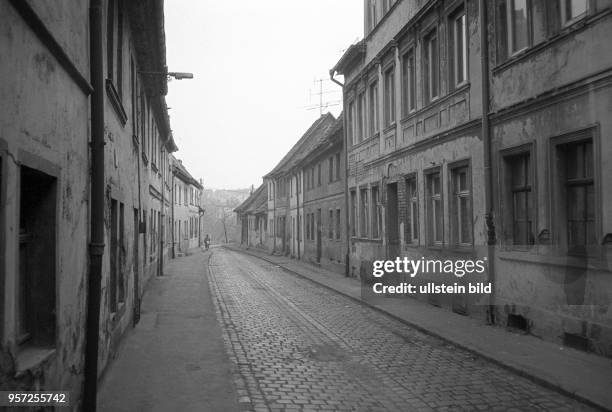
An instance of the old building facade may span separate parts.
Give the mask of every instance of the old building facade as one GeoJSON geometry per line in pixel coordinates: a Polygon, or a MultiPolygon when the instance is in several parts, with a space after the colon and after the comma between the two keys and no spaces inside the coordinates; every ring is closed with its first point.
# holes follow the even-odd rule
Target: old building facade
{"type": "Polygon", "coordinates": [[[0,387],[10,389],[69,389],[74,407],[80,408],[85,370],[85,331],[90,329],[87,301],[93,297],[88,279],[97,275],[92,262],[99,255],[101,284],[97,357],[97,374],[103,374],[125,330],[139,319],[140,301],[149,278],[159,275],[172,249],[172,172],[170,154],[177,150],[171,133],[165,98],[167,83],[163,21],[163,1],[156,0],[68,1],[51,5],[28,1],[7,1],[0,4],[0,48],[3,58],[13,63],[1,65],[0,95],[4,103],[0,119],[0,333],[0,387]],[[103,239],[91,238],[97,221],[103,239]],[[94,45],[88,39],[101,38],[101,49],[94,45]],[[97,89],[95,79],[99,75],[103,80],[97,89]]]}
{"type": "Polygon", "coordinates": [[[186,169],[181,160],[177,159],[172,156],[172,181],[174,201],[172,202],[171,217],[172,230],[171,234],[174,256],[186,254],[189,250],[201,246],[204,236],[202,232],[202,194],[203,186],[186,169]]]}
{"type": "MultiPolygon", "coordinates": [[[[482,101],[480,81],[480,28],[477,1],[366,1],[365,38],[348,50],[332,71],[345,76],[344,92],[348,162],[348,193],[350,252],[350,273],[354,276],[369,276],[373,259],[404,257],[415,259],[425,256],[435,259],[480,258],[486,241],[483,159],[483,147],[481,135],[482,101]]],[[[480,297],[431,295],[427,297],[432,303],[463,313],[481,313],[480,297]]],[[[441,282],[439,275],[420,276],[417,282],[441,282]]]]}
{"type": "MultiPolygon", "coordinates": [[[[442,259],[489,259],[486,272],[469,280],[491,282],[495,288],[490,295],[419,296],[435,305],[501,325],[514,327],[568,345],[610,356],[612,352],[610,292],[610,201],[602,188],[607,184],[610,151],[605,142],[610,106],[610,53],[602,53],[604,40],[611,32],[610,1],[564,0],[547,2],[483,1],[470,0],[408,1],[364,0],[364,39],[348,48],[330,75],[344,75],[343,85],[346,129],[350,255],[349,273],[366,279],[371,274],[371,260],[398,257],[442,259]]],[[[440,277],[435,273],[412,282],[440,282],[440,277]]]]}
{"type": "Polygon", "coordinates": [[[266,248],[268,223],[267,203],[268,199],[267,185],[262,184],[243,202],[234,210],[240,227],[240,244],[249,247],[253,247],[266,248]]]}
{"type": "Polygon", "coordinates": [[[610,142],[612,102],[612,54],[606,50],[612,27],[612,1],[562,0],[547,2],[520,2],[500,1],[488,8],[489,48],[488,54],[490,101],[489,110],[495,219],[498,246],[495,262],[497,320],[501,323],[514,324],[535,335],[549,338],[564,344],[597,353],[612,356],[612,254],[612,195],[609,189],[612,177],[612,146],[610,142]]]}

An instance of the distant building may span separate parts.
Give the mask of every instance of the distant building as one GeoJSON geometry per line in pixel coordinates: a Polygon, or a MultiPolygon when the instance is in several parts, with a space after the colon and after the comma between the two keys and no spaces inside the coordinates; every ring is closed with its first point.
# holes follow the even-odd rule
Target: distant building
{"type": "Polygon", "coordinates": [[[240,244],[249,247],[261,247],[265,248],[267,237],[268,222],[267,221],[267,186],[263,183],[259,188],[254,191],[247,199],[234,210],[237,216],[241,231],[240,244]]]}
{"type": "Polygon", "coordinates": [[[172,180],[174,199],[172,203],[172,243],[174,256],[183,255],[191,249],[201,246],[205,235],[202,234],[202,229],[201,218],[203,213],[202,204],[202,185],[195,179],[191,175],[184,166],[181,161],[172,157],[172,162],[173,180],[172,180]]]}

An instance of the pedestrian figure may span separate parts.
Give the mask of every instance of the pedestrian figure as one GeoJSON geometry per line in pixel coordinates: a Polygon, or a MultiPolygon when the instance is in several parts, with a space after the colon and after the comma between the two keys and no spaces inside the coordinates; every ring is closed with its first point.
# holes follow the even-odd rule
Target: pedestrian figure
{"type": "Polygon", "coordinates": [[[209,250],[210,240],[210,238],[208,234],[206,234],[204,241],[205,245],[205,249],[208,250],[209,250]]]}

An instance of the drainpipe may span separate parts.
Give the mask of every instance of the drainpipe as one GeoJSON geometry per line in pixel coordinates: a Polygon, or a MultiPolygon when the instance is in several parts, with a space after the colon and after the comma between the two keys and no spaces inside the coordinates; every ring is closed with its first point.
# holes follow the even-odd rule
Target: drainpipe
{"type": "Polygon", "coordinates": [[[176,244],[175,233],[176,228],[175,225],[175,208],[176,196],[174,182],[175,177],[174,169],[174,165],[172,162],[172,158],[169,158],[170,163],[171,161],[170,170],[172,175],[171,178],[172,195],[171,208],[171,215],[172,223],[171,221],[172,232],[171,236],[172,242],[172,259],[176,258],[175,251],[175,242],[176,244]]]}
{"type": "MultiPolygon", "coordinates": [[[[158,276],[163,276],[163,260],[164,238],[164,216],[165,194],[165,180],[164,178],[165,170],[162,170],[161,177],[161,196],[160,219],[160,235],[159,262],[158,276]]],[[[164,140],[163,145],[165,146],[169,138],[169,134],[167,140],[164,140]]],[[[160,167],[164,167],[165,168],[162,164],[160,167]]]]}
{"type": "MultiPolygon", "coordinates": [[[[344,112],[343,119],[343,138],[344,142],[343,147],[343,153],[345,162],[344,173],[344,186],[345,208],[345,223],[346,244],[345,267],[345,277],[350,277],[350,250],[349,205],[348,175],[348,159],[347,124],[347,116],[344,112]]],[[[344,84],[336,79],[334,78],[335,72],[333,69],[329,72],[331,80],[342,88],[343,100],[343,111],[346,107],[346,99],[344,91],[344,84]]]]}
{"type": "Polygon", "coordinates": [[[300,215],[299,202],[300,197],[299,196],[299,192],[298,188],[302,189],[301,188],[299,181],[299,177],[300,175],[299,170],[298,168],[298,172],[296,175],[296,203],[297,209],[296,213],[297,241],[297,248],[298,260],[302,259],[301,258],[300,249],[300,218],[299,220],[300,215]]]}
{"type": "Polygon", "coordinates": [[[91,236],[89,252],[89,274],[87,296],[87,307],[84,372],[83,410],[90,411],[96,411],[97,395],[99,319],[100,311],[102,260],[105,246],[104,231],[105,184],[104,165],[104,86],[102,16],[102,0],[91,0],[90,7],[90,72],[93,91],[91,95],[91,206],[91,236]]]}
{"type": "Polygon", "coordinates": [[[482,134],[484,154],[485,199],[485,207],[486,213],[485,218],[487,233],[487,250],[489,271],[488,272],[488,280],[492,286],[492,292],[489,296],[489,303],[487,313],[487,321],[491,324],[495,324],[495,250],[496,238],[494,216],[493,181],[491,164],[492,162],[492,152],[489,119],[488,115],[490,94],[489,89],[489,61],[487,0],[479,0],[479,7],[481,30],[481,52],[482,112],[482,134]]]}

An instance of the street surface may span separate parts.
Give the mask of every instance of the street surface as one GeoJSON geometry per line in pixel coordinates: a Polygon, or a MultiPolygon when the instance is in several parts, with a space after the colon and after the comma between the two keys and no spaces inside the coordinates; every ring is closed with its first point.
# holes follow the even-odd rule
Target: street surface
{"type": "Polygon", "coordinates": [[[392,318],[327,289],[285,271],[261,259],[216,247],[209,261],[210,285],[227,352],[234,366],[233,374],[239,397],[240,409],[260,411],[294,410],[423,411],[468,410],[505,411],[558,410],[562,411],[591,410],[586,406],[443,341],[420,332],[392,318]]]}

